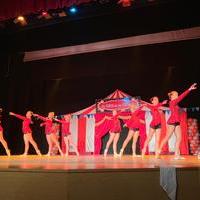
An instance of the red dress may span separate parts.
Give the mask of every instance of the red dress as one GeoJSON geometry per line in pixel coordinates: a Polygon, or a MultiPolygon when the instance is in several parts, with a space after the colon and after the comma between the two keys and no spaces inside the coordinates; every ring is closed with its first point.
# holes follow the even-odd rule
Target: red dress
{"type": "Polygon", "coordinates": [[[63,136],[67,136],[71,134],[70,131],[70,122],[65,120],[55,120],[62,124],[61,129],[63,136]]]}
{"type": "Polygon", "coordinates": [[[45,134],[48,135],[53,133],[53,121],[47,117],[45,117],[38,115],[37,117],[43,121],[45,122],[43,124],[42,122],[42,127],[44,124],[45,128],[45,134]]]}
{"type": "Polygon", "coordinates": [[[31,119],[28,118],[24,116],[18,114],[14,114],[14,116],[22,120],[23,120],[22,125],[22,132],[25,134],[32,133],[32,129],[31,131],[30,124],[32,123],[31,119]]]}
{"type": "Polygon", "coordinates": [[[146,107],[148,107],[151,111],[152,116],[152,120],[150,124],[150,127],[154,127],[160,125],[161,123],[161,116],[158,109],[159,109],[160,106],[165,105],[162,103],[160,103],[156,105],[147,104],[146,107]]]}
{"type": "Polygon", "coordinates": [[[3,132],[3,129],[0,123],[0,132],[3,132]]]}
{"type": "Polygon", "coordinates": [[[120,133],[121,131],[121,127],[120,120],[118,118],[119,115],[114,115],[116,116],[112,116],[111,120],[111,124],[109,132],[114,133],[120,133]]]}
{"type": "Polygon", "coordinates": [[[141,116],[142,112],[141,109],[143,108],[140,108],[138,109],[133,112],[132,111],[131,117],[126,123],[126,124],[129,129],[134,129],[132,130],[139,129],[141,125],[140,119],[141,121],[141,116]]]}
{"type": "Polygon", "coordinates": [[[169,124],[180,123],[179,109],[180,109],[178,105],[178,104],[183,98],[189,94],[190,90],[189,89],[187,90],[180,95],[179,94],[178,98],[175,99],[170,101],[169,103],[169,107],[171,112],[171,114],[167,122],[169,124]]]}

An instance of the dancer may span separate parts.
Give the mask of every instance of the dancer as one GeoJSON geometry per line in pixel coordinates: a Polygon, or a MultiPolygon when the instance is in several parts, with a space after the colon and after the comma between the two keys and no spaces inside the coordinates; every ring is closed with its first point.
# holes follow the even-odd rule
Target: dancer
{"type": "Polygon", "coordinates": [[[23,137],[25,145],[25,149],[23,154],[25,157],[28,153],[29,147],[29,143],[31,143],[35,150],[38,155],[41,155],[40,150],[39,150],[37,145],[32,136],[32,131],[30,127],[30,124],[34,123],[31,120],[32,115],[33,115],[32,111],[27,111],[26,116],[21,116],[23,115],[16,114],[12,112],[8,113],[12,116],[14,116],[18,118],[19,119],[23,120],[22,127],[23,137]]]}
{"type": "Polygon", "coordinates": [[[130,119],[126,122],[125,127],[126,125],[129,129],[128,134],[124,142],[123,143],[121,150],[119,155],[122,156],[124,151],[124,150],[131,139],[133,139],[132,146],[132,153],[133,157],[137,157],[136,152],[136,145],[139,135],[139,129],[141,125],[145,123],[140,117],[141,111],[143,107],[144,106],[138,107],[137,103],[133,102],[130,107],[131,112],[131,116],[123,117],[123,119],[130,119]]]}
{"type": "Polygon", "coordinates": [[[55,135],[53,130],[53,126],[54,112],[49,112],[48,115],[48,117],[44,117],[38,114],[33,114],[33,116],[37,117],[43,121],[45,121],[39,125],[42,126],[40,127],[45,126],[45,132],[48,145],[48,151],[47,156],[50,156],[52,151],[52,147],[54,143],[57,147],[61,156],[63,156],[63,153],[61,149],[58,141],[55,135]]]}
{"type": "Polygon", "coordinates": [[[158,153],[159,154],[160,154],[163,147],[167,142],[170,138],[173,133],[174,132],[176,136],[175,152],[175,156],[174,159],[184,159],[184,157],[181,157],[180,154],[180,145],[182,137],[181,129],[180,125],[179,108],[178,103],[186,96],[190,93],[190,91],[194,90],[198,87],[196,87],[197,84],[195,83],[191,85],[189,89],[184,92],[180,95],[179,96],[177,91],[172,91],[169,93],[168,94],[170,100],[169,105],[169,109],[170,107],[171,114],[167,122],[167,133],[165,137],[162,141],[159,148],[158,153]]]}
{"type": "Polygon", "coordinates": [[[111,144],[113,143],[113,152],[114,157],[117,157],[118,156],[117,151],[117,145],[119,138],[121,130],[121,126],[119,118],[120,117],[116,110],[114,110],[112,111],[112,115],[111,117],[107,116],[104,117],[101,121],[97,122],[95,126],[99,126],[101,124],[106,120],[110,120],[111,121],[111,125],[109,131],[109,135],[110,133],[109,139],[106,145],[106,147],[104,151],[104,155],[106,158],[108,150],[111,144]]]}
{"type": "Polygon", "coordinates": [[[70,122],[71,116],[70,114],[66,114],[66,116],[65,114],[62,120],[60,120],[56,118],[55,117],[55,121],[56,121],[62,124],[61,130],[62,132],[62,134],[64,138],[64,142],[66,147],[66,151],[65,156],[68,156],[69,154],[69,150],[70,144],[74,149],[75,151],[77,156],[79,156],[79,153],[76,146],[73,142],[71,137],[70,128],[70,122]]]}
{"type": "Polygon", "coordinates": [[[159,108],[168,102],[166,100],[161,103],[159,103],[159,98],[156,96],[155,96],[150,99],[151,104],[146,103],[146,104],[143,105],[151,110],[152,118],[150,125],[150,128],[149,133],[145,141],[142,151],[142,156],[144,159],[144,154],[145,156],[147,146],[151,140],[154,134],[155,134],[155,157],[158,158],[158,154],[157,154],[159,146],[160,139],[161,125],[161,117],[159,112],[159,108]]]}
{"type": "Polygon", "coordinates": [[[1,120],[0,123],[0,144],[1,142],[6,152],[7,156],[10,156],[10,151],[8,147],[7,143],[4,138],[3,135],[3,129],[1,125],[1,120]]]}

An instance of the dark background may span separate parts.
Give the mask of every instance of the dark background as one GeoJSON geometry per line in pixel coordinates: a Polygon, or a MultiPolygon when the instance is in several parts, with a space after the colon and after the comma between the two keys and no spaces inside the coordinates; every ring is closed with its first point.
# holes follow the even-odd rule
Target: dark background
{"type": "MultiPolygon", "coordinates": [[[[119,38],[124,36],[137,35],[167,30],[174,30],[180,28],[186,28],[198,25],[198,19],[195,6],[186,8],[182,5],[176,10],[178,4],[170,4],[171,7],[151,7],[140,8],[121,13],[115,13],[101,16],[67,22],[64,21],[58,24],[50,24],[41,28],[31,27],[25,29],[9,30],[1,33],[3,44],[0,48],[0,64],[1,68],[0,75],[0,107],[4,108],[2,124],[5,130],[5,136],[13,154],[23,153],[23,144],[20,121],[7,115],[9,111],[25,114],[28,109],[45,115],[50,111],[54,111],[58,114],[73,112],[84,108],[94,103],[96,99],[102,98],[119,89],[133,96],[141,96],[142,99],[148,101],[151,96],[158,95],[162,101],[167,98],[167,93],[172,89],[182,92],[195,82],[199,83],[199,69],[200,65],[199,54],[200,40],[192,40],[118,49],[70,56],[38,61],[23,63],[23,52],[27,50],[49,48],[68,45],[86,43],[89,41],[99,41],[105,39],[119,38]],[[70,29],[65,27],[70,24],[70,29]],[[187,11],[187,17],[183,14],[187,11]]],[[[34,136],[44,154],[46,150],[46,140],[37,120],[34,120],[33,130],[34,136]]],[[[184,107],[192,107],[199,106],[200,97],[198,90],[191,93],[180,105],[184,107]]],[[[199,119],[199,112],[190,112],[188,115],[199,119]]]]}

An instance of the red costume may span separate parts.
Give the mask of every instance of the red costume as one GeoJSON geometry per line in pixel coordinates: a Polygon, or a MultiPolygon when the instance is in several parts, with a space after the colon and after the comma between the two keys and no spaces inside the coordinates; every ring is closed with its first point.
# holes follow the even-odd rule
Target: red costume
{"type": "Polygon", "coordinates": [[[23,120],[22,127],[22,131],[24,134],[31,133],[32,133],[32,131],[30,127],[31,122],[32,123],[31,119],[28,118],[24,116],[18,114],[14,114],[14,116],[22,120],[23,120]]]}
{"type": "Polygon", "coordinates": [[[139,120],[141,120],[141,116],[140,116],[142,113],[141,109],[143,108],[140,108],[138,109],[133,112],[132,111],[131,117],[126,123],[126,124],[129,129],[134,129],[132,130],[136,129],[139,129],[141,125],[141,121],[139,120]]]}
{"type": "Polygon", "coordinates": [[[113,133],[120,133],[121,131],[121,127],[120,120],[118,118],[119,115],[118,114],[116,115],[111,117],[111,121],[110,132],[113,133]]]}
{"type": "Polygon", "coordinates": [[[178,104],[183,98],[189,94],[190,90],[189,89],[187,90],[180,95],[179,94],[178,98],[175,99],[170,101],[169,103],[169,107],[171,112],[171,114],[167,122],[169,124],[180,123],[179,111],[179,107],[178,104]]]}
{"type": "Polygon", "coordinates": [[[160,106],[164,105],[164,103],[160,103],[156,105],[146,104],[145,106],[151,110],[152,118],[152,120],[150,124],[150,127],[154,127],[161,124],[161,117],[158,109],[159,109],[160,106]]]}
{"type": "Polygon", "coordinates": [[[66,136],[71,134],[70,131],[70,121],[67,121],[63,119],[64,120],[57,120],[59,119],[55,120],[62,124],[61,130],[63,135],[66,136]]]}
{"type": "Polygon", "coordinates": [[[40,125],[45,126],[45,134],[47,134],[48,135],[53,133],[53,121],[47,117],[42,117],[44,116],[37,115],[37,117],[43,121],[45,122],[40,125]]]}
{"type": "Polygon", "coordinates": [[[0,123],[0,132],[3,132],[3,129],[0,123]]]}

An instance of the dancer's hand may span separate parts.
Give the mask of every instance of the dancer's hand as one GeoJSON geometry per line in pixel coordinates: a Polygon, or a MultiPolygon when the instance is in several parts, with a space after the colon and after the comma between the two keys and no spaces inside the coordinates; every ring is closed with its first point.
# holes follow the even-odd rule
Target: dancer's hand
{"type": "Polygon", "coordinates": [[[12,112],[9,112],[9,115],[16,115],[12,112]]]}
{"type": "Polygon", "coordinates": [[[189,90],[193,90],[197,89],[197,83],[195,83],[191,85],[189,89],[189,90]]]}
{"type": "Polygon", "coordinates": [[[168,100],[165,100],[161,103],[163,104],[167,104],[168,100]]]}
{"type": "Polygon", "coordinates": [[[33,112],[33,116],[36,117],[39,115],[34,113],[33,112]]]}

